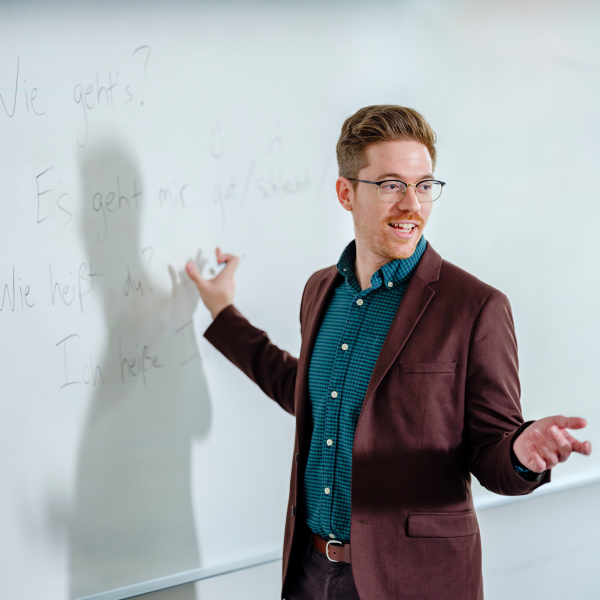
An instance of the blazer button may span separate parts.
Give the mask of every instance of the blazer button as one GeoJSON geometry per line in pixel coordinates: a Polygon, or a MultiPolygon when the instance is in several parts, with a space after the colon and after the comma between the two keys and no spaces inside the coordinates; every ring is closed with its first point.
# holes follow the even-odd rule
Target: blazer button
{"type": "Polygon", "coordinates": [[[297,454],[295,454],[295,462],[298,463],[299,461],[299,455],[297,454]]]}
{"type": "Polygon", "coordinates": [[[296,509],[294,505],[293,504],[291,508],[292,510],[292,516],[295,517],[296,513],[296,509]]]}

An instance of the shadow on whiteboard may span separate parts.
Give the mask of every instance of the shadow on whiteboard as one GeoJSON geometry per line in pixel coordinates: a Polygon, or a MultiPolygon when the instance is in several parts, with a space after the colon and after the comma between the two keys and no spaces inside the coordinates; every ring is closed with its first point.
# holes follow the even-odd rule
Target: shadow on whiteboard
{"type": "MultiPolygon", "coordinates": [[[[144,185],[134,159],[117,143],[105,143],[85,150],[81,160],[81,228],[89,259],[99,276],[96,283],[103,314],[92,316],[103,321],[107,334],[99,369],[91,375],[97,379],[80,441],[70,534],[70,599],[81,597],[201,566],[190,488],[192,442],[207,437],[211,423],[211,401],[191,321],[199,297],[192,283],[171,271],[171,295],[160,291],[164,286],[154,285],[148,267],[153,252],[151,232],[143,232],[144,185]]],[[[197,598],[193,586],[184,586],[182,599],[191,600],[197,598]]]]}

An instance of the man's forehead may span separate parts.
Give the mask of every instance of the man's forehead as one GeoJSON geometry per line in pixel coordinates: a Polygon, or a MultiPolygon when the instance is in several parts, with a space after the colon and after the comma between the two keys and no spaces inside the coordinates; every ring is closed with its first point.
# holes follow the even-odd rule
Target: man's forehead
{"type": "Polygon", "coordinates": [[[391,175],[400,177],[401,175],[422,176],[432,176],[432,163],[429,151],[425,145],[419,142],[410,140],[382,142],[369,145],[366,149],[366,156],[369,164],[364,168],[373,173],[377,172],[378,179],[391,175]]]}
{"type": "Polygon", "coordinates": [[[366,151],[367,155],[373,158],[390,158],[405,161],[427,160],[431,163],[431,157],[427,148],[423,143],[412,140],[403,140],[401,141],[387,141],[374,143],[367,146],[366,151]]]}

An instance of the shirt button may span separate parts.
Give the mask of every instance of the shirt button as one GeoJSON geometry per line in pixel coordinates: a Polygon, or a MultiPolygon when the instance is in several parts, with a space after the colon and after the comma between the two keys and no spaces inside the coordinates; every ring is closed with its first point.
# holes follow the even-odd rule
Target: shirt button
{"type": "Polygon", "coordinates": [[[363,301],[362,299],[358,299],[356,303],[357,303],[357,305],[361,306],[363,305],[363,301]]]}
{"type": "Polygon", "coordinates": [[[341,349],[344,351],[346,351],[348,348],[349,347],[348,344],[344,343],[343,345],[342,343],[341,349]]]}
{"type": "Polygon", "coordinates": [[[389,288],[393,287],[393,282],[389,281],[391,282],[388,282],[388,287],[391,287],[389,288]]]}
{"type": "Polygon", "coordinates": [[[330,488],[326,487],[324,490],[324,492],[326,495],[330,494],[330,490],[331,492],[330,488]]]}
{"type": "Polygon", "coordinates": [[[333,398],[337,398],[338,394],[337,391],[332,391],[331,396],[333,398]]]}
{"type": "Polygon", "coordinates": [[[335,539],[335,535],[332,533],[330,533],[329,536],[331,539],[335,539]]]}
{"type": "Polygon", "coordinates": [[[333,444],[333,440],[332,439],[328,439],[326,443],[327,443],[328,446],[331,446],[333,444]]]}

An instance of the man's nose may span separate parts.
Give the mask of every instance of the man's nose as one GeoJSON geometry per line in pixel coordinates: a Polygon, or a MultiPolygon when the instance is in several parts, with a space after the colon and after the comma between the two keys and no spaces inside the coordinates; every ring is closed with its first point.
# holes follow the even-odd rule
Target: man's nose
{"type": "Polygon", "coordinates": [[[416,188],[413,186],[408,186],[406,193],[403,199],[398,203],[400,209],[412,212],[416,212],[420,209],[421,205],[418,199],[416,192],[416,188]]]}

